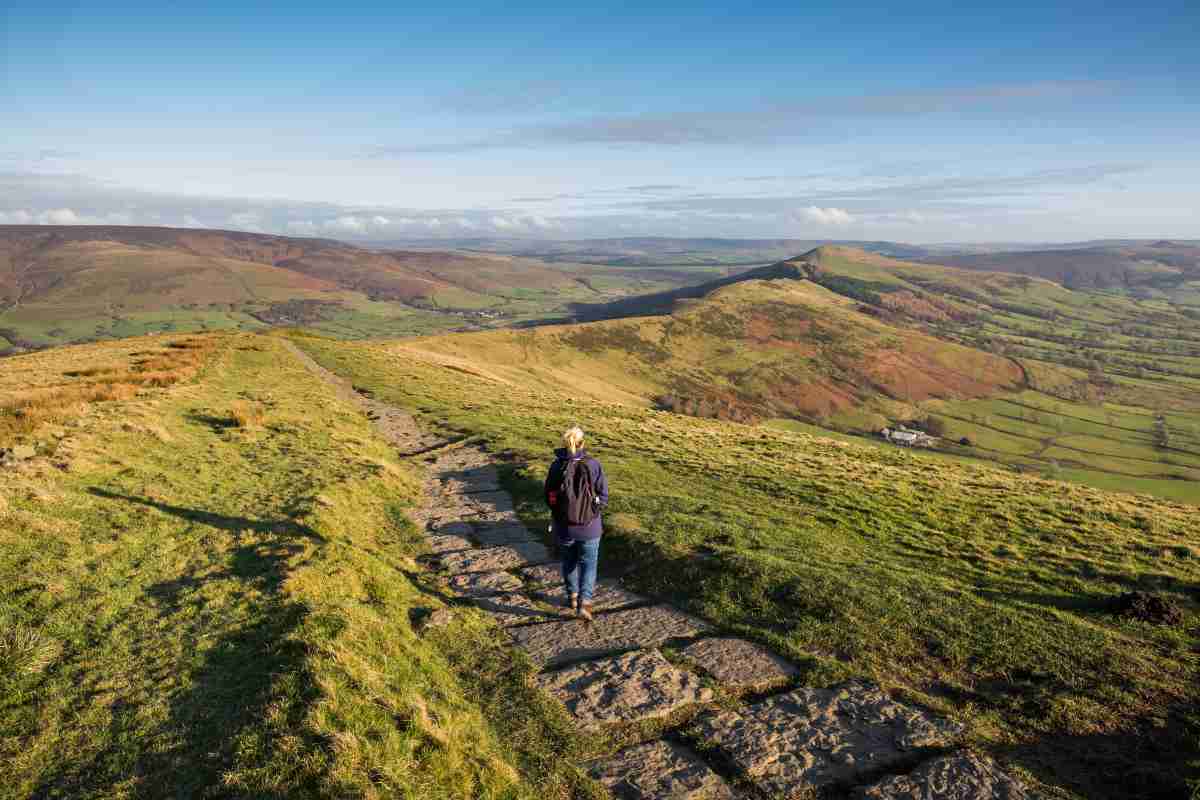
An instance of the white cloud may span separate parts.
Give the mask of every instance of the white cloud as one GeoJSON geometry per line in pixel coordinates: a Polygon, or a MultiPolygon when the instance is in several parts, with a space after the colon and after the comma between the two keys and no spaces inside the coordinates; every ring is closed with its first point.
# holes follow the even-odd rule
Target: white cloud
{"type": "Polygon", "coordinates": [[[373,225],[381,227],[385,227],[390,225],[391,221],[387,217],[381,216],[374,216],[371,221],[373,225]]]}
{"type": "Polygon", "coordinates": [[[78,215],[70,208],[59,208],[46,211],[38,216],[39,223],[53,225],[71,225],[80,224],[81,221],[78,215]]]}
{"type": "Polygon", "coordinates": [[[814,205],[800,210],[798,214],[802,219],[819,225],[834,226],[845,226],[853,223],[854,219],[845,209],[830,207],[823,208],[814,205]]]}
{"type": "Polygon", "coordinates": [[[498,216],[492,216],[489,221],[492,226],[493,227],[500,230],[511,230],[517,227],[517,223],[504,217],[498,216]]]}
{"type": "Polygon", "coordinates": [[[286,229],[290,232],[305,234],[315,234],[317,226],[314,222],[307,220],[293,220],[286,223],[286,229]]]}
{"type": "Polygon", "coordinates": [[[182,225],[183,227],[194,228],[202,228],[206,226],[196,217],[190,214],[185,214],[183,218],[182,225]]]}

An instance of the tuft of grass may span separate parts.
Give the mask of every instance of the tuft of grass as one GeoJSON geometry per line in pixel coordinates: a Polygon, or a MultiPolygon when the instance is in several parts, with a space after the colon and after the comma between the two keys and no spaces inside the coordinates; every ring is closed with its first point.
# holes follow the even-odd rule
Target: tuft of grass
{"type": "Polygon", "coordinates": [[[240,400],[231,405],[230,417],[236,427],[247,429],[255,429],[263,427],[266,417],[266,410],[263,404],[254,401],[240,400]]]}
{"type": "Polygon", "coordinates": [[[26,680],[41,673],[53,662],[60,652],[60,644],[38,629],[22,624],[18,624],[0,633],[0,692],[9,693],[26,680]]]}

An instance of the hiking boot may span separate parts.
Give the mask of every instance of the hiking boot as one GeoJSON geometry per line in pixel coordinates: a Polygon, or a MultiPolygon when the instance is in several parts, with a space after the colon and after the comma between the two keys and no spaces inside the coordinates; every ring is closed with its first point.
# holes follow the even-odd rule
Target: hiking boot
{"type": "Polygon", "coordinates": [[[589,601],[580,601],[578,609],[578,616],[587,621],[593,621],[592,607],[592,603],[589,601]]]}

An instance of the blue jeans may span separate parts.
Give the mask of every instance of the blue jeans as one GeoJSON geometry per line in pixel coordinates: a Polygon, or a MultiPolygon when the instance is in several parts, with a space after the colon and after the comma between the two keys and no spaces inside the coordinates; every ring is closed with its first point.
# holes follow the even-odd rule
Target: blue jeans
{"type": "Polygon", "coordinates": [[[567,594],[578,594],[583,602],[589,602],[593,597],[596,580],[600,538],[582,541],[573,540],[560,544],[562,551],[562,573],[567,594]]]}

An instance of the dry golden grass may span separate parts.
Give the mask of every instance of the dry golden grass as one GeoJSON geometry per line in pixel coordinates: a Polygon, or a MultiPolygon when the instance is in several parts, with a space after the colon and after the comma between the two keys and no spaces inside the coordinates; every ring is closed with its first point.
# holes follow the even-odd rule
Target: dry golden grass
{"type": "Polygon", "coordinates": [[[132,340],[117,344],[100,344],[78,349],[70,354],[75,360],[87,363],[102,359],[107,363],[62,370],[63,358],[56,353],[39,353],[7,360],[4,376],[0,378],[0,444],[16,441],[34,434],[46,425],[64,425],[86,414],[89,407],[98,403],[131,400],[145,388],[164,388],[192,378],[205,361],[215,342],[210,338],[194,337],[165,343],[162,349],[146,350],[146,340],[132,340]]]}

